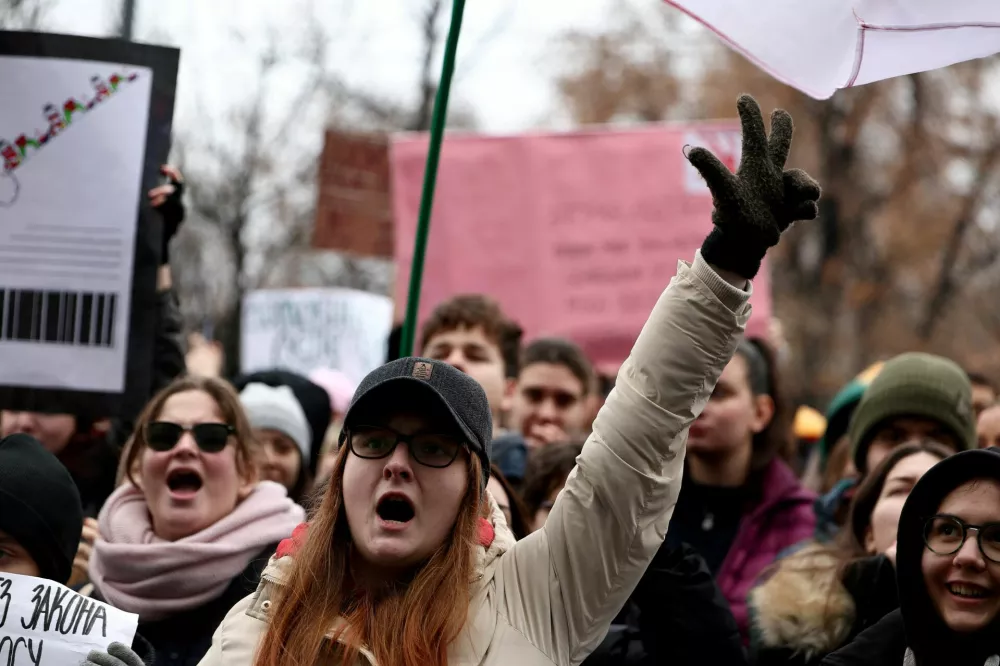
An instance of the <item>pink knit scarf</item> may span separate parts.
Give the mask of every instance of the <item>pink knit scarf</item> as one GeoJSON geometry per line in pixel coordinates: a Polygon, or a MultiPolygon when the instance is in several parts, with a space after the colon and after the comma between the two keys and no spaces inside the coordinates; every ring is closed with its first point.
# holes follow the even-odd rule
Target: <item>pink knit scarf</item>
{"type": "Polygon", "coordinates": [[[288,537],[305,516],[303,509],[289,499],[283,486],[265,480],[237,506],[234,511],[201,532],[173,542],[161,539],[154,534],[147,506],[142,492],[129,483],[118,488],[107,501],[99,515],[99,537],[94,546],[89,565],[91,581],[107,602],[119,609],[138,614],[141,621],[153,621],[199,607],[221,595],[229,585],[266,546],[288,537]]]}

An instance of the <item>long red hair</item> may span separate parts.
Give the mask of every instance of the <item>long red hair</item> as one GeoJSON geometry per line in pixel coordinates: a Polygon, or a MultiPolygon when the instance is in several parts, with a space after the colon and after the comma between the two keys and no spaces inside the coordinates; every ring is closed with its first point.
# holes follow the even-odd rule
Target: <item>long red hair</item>
{"type": "Polygon", "coordinates": [[[354,664],[363,646],[372,652],[379,664],[398,666],[447,666],[447,648],[459,635],[467,620],[478,539],[478,521],[482,514],[481,466],[477,455],[469,456],[468,486],[451,535],[412,577],[381,590],[357,593],[350,573],[351,537],[342,501],[342,481],[349,448],[343,445],[322,502],[309,525],[308,536],[297,553],[287,581],[276,592],[270,621],[257,652],[254,666],[312,666],[327,660],[335,653],[328,637],[332,635],[343,646],[342,665],[354,664]],[[343,621],[336,633],[330,634],[340,617],[343,621]]]}

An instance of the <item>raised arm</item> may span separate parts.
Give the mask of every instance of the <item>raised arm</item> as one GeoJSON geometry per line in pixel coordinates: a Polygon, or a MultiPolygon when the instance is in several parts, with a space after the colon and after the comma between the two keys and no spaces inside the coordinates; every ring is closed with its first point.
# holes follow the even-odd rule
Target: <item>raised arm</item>
{"type": "Polygon", "coordinates": [[[750,283],[767,251],[794,220],[816,218],[819,186],[801,170],[783,171],[792,135],[791,118],[783,111],[774,112],[770,140],[754,99],[741,96],[738,105],[743,127],[743,156],[738,173],[733,174],[715,156],[700,147],[689,151],[688,158],[705,178],[714,197],[714,228],[691,265],[683,264],[655,306],[594,425],[593,430],[543,529],[515,545],[501,561],[498,583],[509,622],[557,664],[578,664],[600,641],[662,543],[679,492],[688,428],[704,407],[724,367],[729,362],[750,315],[750,283]]]}
{"type": "Polygon", "coordinates": [[[161,252],[161,265],[159,269],[157,282],[158,320],[154,352],[153,384],[151,392],[155,393],[185,371],[184,345],[182,338],[182,323],[176,294],[173,289],[169,249],[171,240],[180,228],[185,216],[185,208],[183,202],[183,178],[178,169],[165,164],[160,171],[171,181],[149,192],[151,204],[161,215],[163,223],[163,232],[161,252]]]}

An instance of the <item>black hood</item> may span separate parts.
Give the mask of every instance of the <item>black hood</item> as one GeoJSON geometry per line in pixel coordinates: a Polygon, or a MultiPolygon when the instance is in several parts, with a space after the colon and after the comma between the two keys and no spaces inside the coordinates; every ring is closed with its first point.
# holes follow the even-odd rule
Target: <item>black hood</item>
{"type": "Polygon", "coordinates": [[[936,611],[925,587],[921,564],[924,549],[923,530],[926,519],[936,514],[942,501],[951,491],[969,481],[977,479],[994,479],[1000,481],[1000,452],[996,448],[961,452],[950,457],[931,468],[914,487],[905,504],[899,522],[897,552],[897,578],[902,616],[904,620],[907,644],[913,651],[920,666],[943,664],[959,666],[981,666],[990,655],[1000,654],[1000,621],[996,621],[988,628],[975,634],[968,635],[951,632],[936,611]]]}

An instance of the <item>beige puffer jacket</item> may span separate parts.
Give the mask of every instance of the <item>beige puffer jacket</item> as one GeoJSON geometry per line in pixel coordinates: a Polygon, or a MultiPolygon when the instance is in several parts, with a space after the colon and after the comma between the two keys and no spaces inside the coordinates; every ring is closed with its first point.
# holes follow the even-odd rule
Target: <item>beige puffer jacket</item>
{"type": "MultiPolygon", "coordinates": [[[[688,427],[704,407],[724,367],[730,359],[750,313],[749,293],[724,282],[698,255],[693,265],[680,264],[678,274],[661,296],[618,376],[617,384],[596,419],[593,430],[543,528],[516,544],[494,504],[495,537],[489,548],[481,548],[467,626],[448,652],[450,666],[544,666],[579,664],[604,637],[614,617],[634,589],[663,540],[679,492],[688,427]]],[[[285,557],[268,565],[258,591],[233,608],[219,628],[202,666],[252,666],[254,650],[266,628],[273,586],[280,585],[293,558],[285,557]]],[[[377,666],[374,657],[363,653],[363,666],[377,666]]]]}

